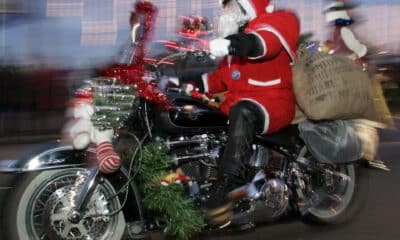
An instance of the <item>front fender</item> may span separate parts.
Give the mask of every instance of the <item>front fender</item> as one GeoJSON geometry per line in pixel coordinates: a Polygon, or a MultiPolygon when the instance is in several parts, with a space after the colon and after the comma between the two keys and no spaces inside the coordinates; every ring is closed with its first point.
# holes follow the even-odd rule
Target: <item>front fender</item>
{"type": "Polygon", "coordinates": [[[70,167],[81,167],[86,165],[85,157],[90,153],[95,153],[95,149],[88,148],[82,151],[74,150],[72,146],[64,144],[58,141],[55,141],[43,144],[36,147],[16,160],[0,160],[0,173],[19,173],[45,170],[65,168],[70,167]]]}
{"type": "MultiPolygon", "coordinates": [[[[80,151],[74,150],[72,146],[63,144],[63,143],[56,141],[39,145],[17,160],[0,160],[0,173],[6,173],[2,176],[9,176],[10,179],[6,188],[12,190],[21,173],[75,167],[85,167],[86,165],[88,155],[95,153],[95,148],[90,148],[80,151]]],[[[144,219],[144,213],[141,204],[141,199],[138,188],[133,180],[130,178],[129,169],[125,165],[121,166],[120,174],[104,175],[116,186],[123,186],[127,180],[131,180],[129,186],[132,191],[130,191],[128,204],[126,204],[123,211],[126,219],[129,221],[140,221],[144,219]]]]}

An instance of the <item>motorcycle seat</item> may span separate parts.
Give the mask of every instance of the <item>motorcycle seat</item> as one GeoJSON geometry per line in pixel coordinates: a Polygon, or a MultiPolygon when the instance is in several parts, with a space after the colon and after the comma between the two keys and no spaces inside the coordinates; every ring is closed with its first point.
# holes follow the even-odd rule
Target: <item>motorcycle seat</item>
{"type": "Polygon", "coordinates": [[[292,125],[290,125],[286,128],[276,133],[270,134],[260,135],[256,135],[256,141],[257,141],[268,146],[276,147],[277,146],[282,146],[288,150],[291,151],[295,151],[295,146],[297,142],[299,137],[299,132],[297,123],[292,125]]]}

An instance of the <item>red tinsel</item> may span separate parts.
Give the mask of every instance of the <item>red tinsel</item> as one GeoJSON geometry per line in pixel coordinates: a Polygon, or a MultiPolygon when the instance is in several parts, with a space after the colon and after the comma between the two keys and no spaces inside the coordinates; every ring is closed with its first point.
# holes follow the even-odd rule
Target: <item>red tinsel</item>
{"type": "Polygon", "coordinates": [[[140,36],[140,40],[137,44],[137,50],[135,51],[133,64],[118,64],[105,71],[105,76],[113,77],[126,84],[134,85],[139,92],[139,96],[145,99],[149,102],[156,104],[167,111],[173,106],[168,100],[166,95],[156,89],[149,83],[145,79],[145,62],[146,42],[150,39],[153,29],[152,27],[154,24],[157,11],[155,7],[152,3],[145,1],[140,1],[135,4],[134,12],[132,12],[130,22],[132,26],[138,23],[144,27],[144,33],[140,36]]]}
{"type": "Polygon", "coordinates": [[[86,91],[76,91],[75,94],[75,99],[89,102],[92,101],[93,97],[93,92],[89,90],[84,90],[86,91]]]}
{"type": "Polygon", "coordinates": [[[190,92],[191,96],[196,99],[203,99],[204,97],[205,96],[201,93],[195,90],[194,90],[190,92]]]}

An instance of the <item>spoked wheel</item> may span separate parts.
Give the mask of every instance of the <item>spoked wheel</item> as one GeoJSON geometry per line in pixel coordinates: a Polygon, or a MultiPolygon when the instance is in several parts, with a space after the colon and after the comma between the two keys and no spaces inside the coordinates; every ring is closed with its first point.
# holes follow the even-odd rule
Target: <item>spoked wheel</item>
{"type": "Polygon", "coordinates": [[[82,212],[78,220],[72,221],[70,217],[73,207],[71,199],[75,198],[78,184],[85,171],[85,169],[67,169],[47,171],[39,173],[31,173],[25,176],[17,187],[16,191],[9,197],[5,218],[7,218],[7,239],[17,240],[18,239],[39,239],[44,240],[67,239],[80,239],[84,240],[95,239],[121,239],[125,226],[125,220],[122,213],[111,216],[106,216],[120,207],[118,198],[107,199],[116,193],[114,188],[109,181],[106,180],[99,184],[88,202],[86,210],[82,212]]]}
{"type": "Polygon", "coordinates": [[[368,170],[355,164],[342,164],[336,166],[336,168],[331,170],[325,171],[325,174],[312,177],[313,192],[319,199],[317,204],[309,209],[304,219],[309,223],[330,224],[337,224],[345,222],[354,217],[361,209],[365,204],[367,198],[369,181],[368,176],[368,170]]]}

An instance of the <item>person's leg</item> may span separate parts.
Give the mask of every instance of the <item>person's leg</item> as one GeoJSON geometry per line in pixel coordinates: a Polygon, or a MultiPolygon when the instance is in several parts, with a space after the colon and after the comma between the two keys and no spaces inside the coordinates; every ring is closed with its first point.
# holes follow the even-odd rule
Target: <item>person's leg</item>
{"type": "Polygon", "coordinates": [[[250,159],[251,153],[251,147],[255,136],[257,132],[261,132],[264,124],[264,117],[262,112],[259,107],[255,103],[248,101],[242,101],[231,107],[229,118],[229,125],[228,140],[222,160],[219,167],[219,176],[232,176],[240,180],[244,180],[245,163],[250,159]]]}
{"type": "Polygon", "coordinates": [[[223,157],[218,167],[218,179],[213,185],[209,195],[209,199],[204,203],[204,207],[209,210],[208,215],[210,222],[217,224],[222,223],[227,220],[231,201],[228,196],[228,193],[237,188],[245,184],[245,162],[249,160],[251,153],[251,146],[257,132],[261,132],[264,120],[263,114],[257,105],[249,101],[241,101],[232,107],[230,111],[229,122],[228,140],[223,157]]]}

